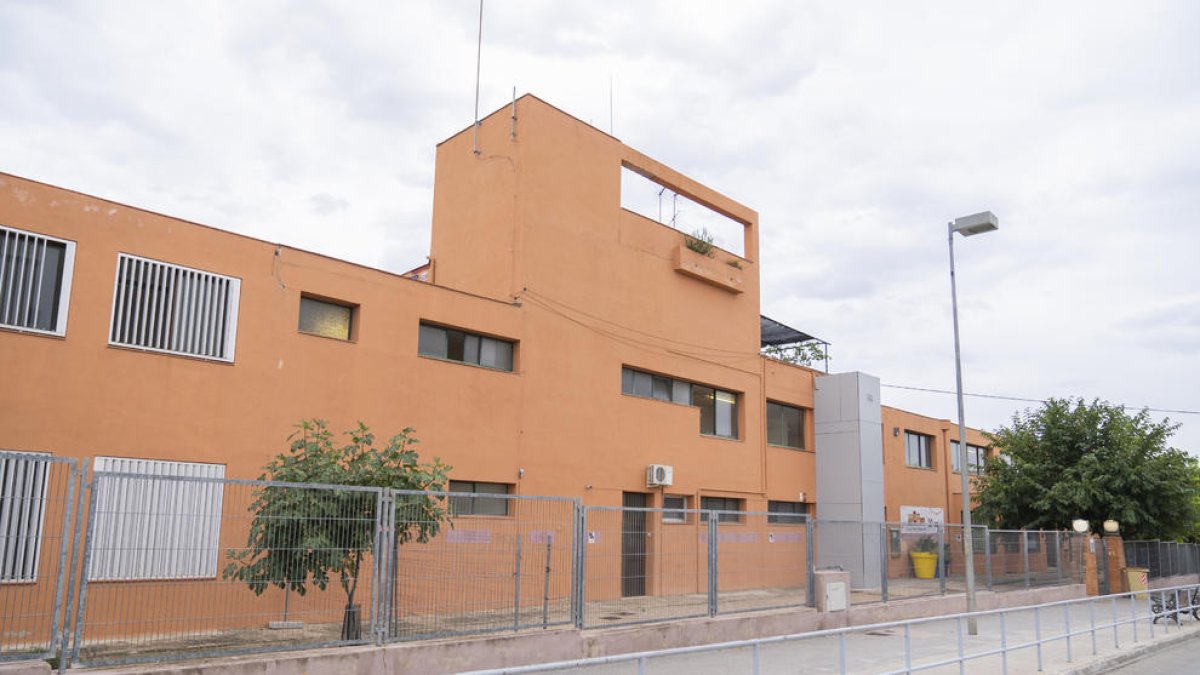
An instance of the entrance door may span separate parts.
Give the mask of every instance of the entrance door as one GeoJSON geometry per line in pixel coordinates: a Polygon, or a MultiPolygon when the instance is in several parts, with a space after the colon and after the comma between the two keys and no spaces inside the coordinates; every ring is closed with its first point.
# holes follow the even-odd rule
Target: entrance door
{"type": "Polygon", "coordinates": [[[1095,552],[1095,557],[1097,565],[1098,587],[1098,591],[1100,595],[1106,595],[1110,593],[1108,576],[1107,553],[1102,540],[1096,539],[1089,539],[1087,545],[1096,547],[1095,552]]]}
{"type": "MultiPolygon", "coordinates": [[[[646,594],[647,520],[647,512],[627,510],[622,512],[622,535],[621,584],[623,597],[642,596],[646,594]]],[[[647,495],[643,493],[633,493],[625,492],[623,496],[623,507],[643,508],[647,507],[647,495]]]]}

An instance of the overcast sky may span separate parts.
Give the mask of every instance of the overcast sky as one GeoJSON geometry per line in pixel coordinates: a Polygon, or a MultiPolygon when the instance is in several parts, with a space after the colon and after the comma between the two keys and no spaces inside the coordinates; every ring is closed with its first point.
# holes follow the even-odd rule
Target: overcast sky
{"type": "MultiPolygon", "coordinates": [[[[954,389],[946,225],[954,217],[991,209],[1002,221],[999,232],[956,242],[966,391],[1029,398],[1080,396],[1161,409],[1200,411],[1200,69],[1200,2],[703,2],[488,0],[484,9],[481,108],[489,112],[510,100],[513,87],[540,97],[760,212],[764,314],[832,342],[832,370],[865,370],[889,385],[954,389]]],[[[0,1],[0,170],[222,228],[399,272],[420,264],[428,251],[435,144],[473,122],[478,1],[290,2],[0,1]]],[[[884,388],[884,403],[938,417],[955,418],[953,396],[884,388]]],[[[992,429],[1032,403],[967,398],[967,423],[992,429]]],[[[1176,413],[1175,445],[1200,455],[1200,415],[1176,413]]]]}

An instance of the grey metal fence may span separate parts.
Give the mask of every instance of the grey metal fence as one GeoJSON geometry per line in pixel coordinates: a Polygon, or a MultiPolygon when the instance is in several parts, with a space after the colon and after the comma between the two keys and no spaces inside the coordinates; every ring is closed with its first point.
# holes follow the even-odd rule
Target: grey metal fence
{"type": "Polygon", "coordinates": [[[1200,574],[1200,544],[1149,540],[1132,540],[1124,542],[1126,565],[1130,567],[1147,567],[1149,577],[1153,579],[1189,574],[1200,574]]]}
{"type": "Polygon", "coordinates": [[[390,611],[384,639],[390,641],[535,628],[541,629],[573,623],[572,600],[575,577],[577,500],[567,498],[518,496],[503,494],[391,491],[395,505],[394,564],[387,580],[386,599],[390,611]],[[421,503],[431,498],[448,504],[448,520],[440,524],[433,535],[422,539],[419,535],[420,527],[433,525],[421,503]]]}
{"type": "Polygon", "coordinates": [[[581,576],[583,580],[579,627],[610,626],[811,604],[810,589],[812,534],[809,519],[804,515],[759,512],[590,506],[584,508],[581,576]]]}
{"type": "MultiPolygon", "coordinates": [[[[812,576],[819,567],[838,567],[851,573],[850,602],[863,603],[962,591],[966,567],[962,528],[954,526],[818,521],[799,514],[582,505],[580,499],[282,483],[97,470],[87,485],[76,461],[28,453],[0,453],[1,497],[0,659],[54,657],[80,665],[114,664],[508,631],[542,630],[561,625],[590,628],[813,604],[812,576]]],[[[995,532],[979,526],[973,531],[977,588],[1081,582],[1083,539],[1063,532],[995,532]]],[[[1194,549],[1155,546],[1156,564],[1172,571],[1194,566],[1194,549]]]]}
{"type": "Polygon", "coordinates": [[[380,539],[383,490],[376,488],[296,484],[96,471],[91,482],[70,662],[83,665],[118,664],[177,658],[372,642],[377,627],[377,545],[380,539]]]}
{"type": "Polygon", "coordinates": [[[65,589],[68,554],[71,549],[79,465],[76,459],[52,457],[48,454],[0,451],[0,563],[0,661],[50,657],[57,653],[65,603],[70,594],[65,589]]]}
{"type": "MultiPolygon", "coordinates": [[[[837,568],[849,572],[851,584],[850,603],[860,604],[965,591],[967,565],[963,529],[960,525],[814,521],[817,568],[837,568]]],[[[999,589],[1015,585],[1022,588],[1082,582],[1084,537],[1066,531],[999,531],[976,525],[973,531],[973,560],[976,588],[999,589]]]]}

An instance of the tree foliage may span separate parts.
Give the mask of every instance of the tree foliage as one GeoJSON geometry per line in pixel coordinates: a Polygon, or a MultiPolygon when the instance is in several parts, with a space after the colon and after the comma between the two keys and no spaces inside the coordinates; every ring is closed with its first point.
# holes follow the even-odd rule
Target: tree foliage
{"type": "Polygon", "coordinates": [[[990,436],[1000,456],[989,459],[977,485],[980,522],[990,521],[1004,528],[1067,529],[1075,518],[1086,518],[1097,532],[1105,519],[1117,520],[1126,539],[1171,539],[1189,536],[1196,524],[1200,473],[1195,458],[1166,444],[1178,425],[1167,420],[1153,421],[1146,409],[1132,416],[1122,407],[1097,400],[1087,403],[1082,399],[1052,399],[1040,407],[1013,416],[1012,425],[990,436]]]}
{"type": "Polygon", "coordinates": [[[827,351],[822,343],[817,341],[810,341],[796,344],[780,346],[769,346],[763,347],[761,353],[769,358],[797,365],[810,366],[829,358],[827,351]]]}
{"type": "MultiPolygon", "coordinates": [[[[225,578],[244,582],[258,595],[272,585],[304,595],[310,585],[324,591],[335,575],[347,596],[347,608],[352,605],[364,558],[373,550],[377,501],[376,492],[272,485],[258,488],[249,509],[254,513],[245,549],[229,552],[230,562],[222,573],[225,578]]],[[[380,448],[375,447],[375,435],[362,423],[344,434],[348,441],[338,447],[324,420],[303,420],[289,438],[289,451],[276,456],[265,467],[260,479],[289,483],[380,487],[409,490],[444,490],[450,467],[440,462],[419,463],[412,428],[406,428],[380,448]]],[[[398,545],[414,539],[423,543],[436,535],[447,515],[443,500],[422,495],[397,496],[396,533],[398,545]]]]}

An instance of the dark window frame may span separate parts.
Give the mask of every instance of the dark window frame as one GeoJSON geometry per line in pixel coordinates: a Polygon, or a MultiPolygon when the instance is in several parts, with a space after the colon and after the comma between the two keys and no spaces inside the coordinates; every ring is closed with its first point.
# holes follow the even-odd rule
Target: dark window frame
{"type": "Polygon", "coordinates": [[[740,425],[741,396],[735,392],[640,370],[622,365],[622,394],[696,408],[700,415],[700,435],[727,440],[741,440],[740,425]],[[727,430],[728,434],[719,432],[727,430]]]}
{"type": "MultiPolygon", "coordinates": [[[[972,444],[967,442],[967,460],[969,471],[969,475],[984,475],[988,448],[983,446],[972,444]]],[[[954,473],[961,473],[959,463],[959,442],[955,440],[950,441],[951,451],[951,465],[954,473]]]]}
{"type": "Polygon", "coordinates": [[[810,506],[807,502],[797,502],[777,500],[769,500],[767,523],[772,524],[805,525],[809,516],[810,506]]]}
{"type": "MultiPolygon", "coordinates": [[[[448,506],[453,517],[472,516],[507,517],[512,516],[512,510],[510,505],[513,500],[505,498],[487,497],[481,498],[473,496],[469,497],[450,496],[448,506]],[[503,504],[503,513],[493,512],[478,508],[478,503],[503,504]]],[[[454,493],[469,493],[481,495],[512,495],[514,484],[485,481],[450,480],[446,491],[454,493]],[[480,486],[504,487],[504,492],[480,490],[480,486]]]]}
{"type": "MultiPolygon", "coordinates": [[[[807,450],[806,443],[806,412],[804,408],[767,399],[766,405],[767,437],[768,445],[799,450],[807,450]],[[786,431],[780,438],[773,438],[772,427],[772,416],[773,412],[790,414],[794,412],[798,418],[798,422],[796,434],[797,440],[796,446],[788,442],[786,431]]],[[[779,424],[786,429],[787,419],[781,419],[779,424]]]]}
{"type": "Polygon", "coordinates": [[[418,355],[425,358],[455,363],[501,372],[515,372],[517,341],[426,321],[420,321],[418,331],[418,355]],[[499,366],[484,362],[485,351],[492,351],[492,358],[499,357],[499,366]]]}
{"type": "Polygon", "coordinates": [[[933,436],[905,429],[905,462],[907,467],[928,470],[935,470],[933,447],[934,443],[933,436]],[[911,445],[910,440],[916,440],[920,441],[915,449],[911,445]],[[914,450],[916,454],[916,464],[913,458],[914,450]]]}
{"type": "Polygon", "coordinates": [[[713,496],[701,496],[700,506],[701,510],[700,517],[700,522],[708,522],[708,511],[722,511],[716,515],[718,524],[731,523],[742,523],[745,510],[745,500],[741,498],[713,496]]]}
{"type": "Polygon", "coordinates": [[[688,504],[691,498],[687,495],[679,494],[664,494],[663,498],[661,519],[663,523],[670,524],[684,524],[689,521],[688,504]],[[667,499],[680,501],[679,505],[674,505],[668,506],[667,499]]]}
{"type": "Polygon", "coordinates": [[[297,333],[351,343],[356,342],[358,337],[358,325],[360,306],[357,304],[321,295],[301,292],[297,318],[297,333]],[[304,324],[306,302],[346,310],[347,316],[345,337],[314,330],[305,330],[304,324]]]}

